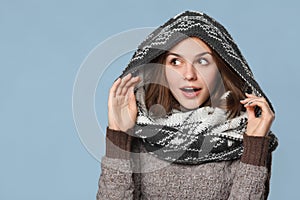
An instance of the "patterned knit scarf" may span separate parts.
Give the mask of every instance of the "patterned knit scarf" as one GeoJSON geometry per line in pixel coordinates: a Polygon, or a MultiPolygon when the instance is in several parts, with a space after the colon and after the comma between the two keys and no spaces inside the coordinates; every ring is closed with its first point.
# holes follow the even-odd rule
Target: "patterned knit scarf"
{"type": "MultiPolygon", "coordinates": [[[[220,108],[206,107],[199,108],[195,110],[186,112],[178,111],[164,117],[155,118],[151,117],[151,113],[146,109],[144,96],[142,88],[147,80],[147,73],[151,73],[152,65],[148,65],[152,61],[173,47],[181,41],[189,37],[197,37],[203,41],[213,50],[217,53],[233,72],[237,75],[244,81],[243,92],[255,93],[255,95],[264,97],[268,102],[272,110],[274,111],[271,103],[254,78],[249,66],[231,36],[223,26],[211,17],[203,13],[191,11],[186,11],[172,18],[151,33],[140,45],[134,54],[130,62],[120,77],[124,77],[129,73],[142,77],[143,83],[135,89],[137,98],[138,110],[138,114],[137,123],[135,127],[135,134],[143,139],[144,145],[148,151],[162,159],[173,162],[187,164],[196,164],[215,161],[230,160],[238,158],[242,155],[243,149],[242,141],[245,131],[247,123],[247,117],[244,112],[238,117],[228,120],[226,112],[220,108]]],[[[271,138],[270,147],[270,151],[274,150],[277,145],[277,139],[270,131],[269,135],[271,138]]]]}
{"type": "MultiPolygon", "coordinates": [[[[185,112],[177,111],[170,115],[163,117],[155,118],[151,117],[151,113],[146,110],[143,104],[140,101],[138,105],[139,111],[137,121],[135,128],[135,134],[142,139],[144,146],[149,153],[161,159],[171,162],[183,164],[199,164],[207,162],[212,162],[239,159],[243,152],[243,147],[242,143],[247,124],[247,114],[243,113],[239,116],[232,119],[227,119],[226,111],[220,108],[213,108],[208,106],[185,112]]],[[[272,151],[277,147],[278,143],[277,139],[271,131],[268,136],[271,138],[269,146],[270,151],[272,151]]]]}

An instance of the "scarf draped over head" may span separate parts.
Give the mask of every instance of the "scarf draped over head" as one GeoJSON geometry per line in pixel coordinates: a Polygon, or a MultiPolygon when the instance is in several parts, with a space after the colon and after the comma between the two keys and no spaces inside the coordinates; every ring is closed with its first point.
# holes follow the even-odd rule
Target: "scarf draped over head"
{"type": "MultiPolygon", "coordinates": [[[[245,86],[241,86],[244,92],[251,92],[258,96],[265,98],[274,112],[271,103],[254,78],[248,64],[230,35],[224,27],[214,19],[203,13],[191,11],[186,11],[172,18],[151,33],[139,46],[128,65],[121,75],[121,78],[129,73],[140,76],[142,80],[136,88],[135,91],[138,108],[137,122],[134,131],[135,136],[140,137],[143,144],[147,151],[161,159],[172,162],[184,164],[198,164],[206,162],[211,162],[236,159],[241,157],[243,150],[243,135],[245,132],[247,124],[247,114],[243,112],[237,117],[229,120],[227,113],[221,108],[205,106],[197,109],[184,112],[176,110],[171,114],[160,117],[153,117],[150,111],[146,109],[145,98],[145,91],[143,86],[147,84],[149,72],[151,74],[151,66],[149,63],[173,47],[181,41],[190,37],[197,37],[203,41],[220,56],[228,66],[235,73],[245,82],[245,86]]],[[[277,139],[271,131],[267,134],[271,137],[269,148],[271,152],[277,147],[278,143],[277,139]]]]}

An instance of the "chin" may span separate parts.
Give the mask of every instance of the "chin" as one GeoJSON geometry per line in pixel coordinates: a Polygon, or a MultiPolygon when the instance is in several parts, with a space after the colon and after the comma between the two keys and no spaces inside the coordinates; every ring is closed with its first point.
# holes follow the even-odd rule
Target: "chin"
{"type": "Polygon", "coordinates": [[[184,105],[181,104],[181,110],[193,110],[199,108],[200,104],[194,104],[190,105],[192,104],[186,105],[188,104],[184,105]]]}

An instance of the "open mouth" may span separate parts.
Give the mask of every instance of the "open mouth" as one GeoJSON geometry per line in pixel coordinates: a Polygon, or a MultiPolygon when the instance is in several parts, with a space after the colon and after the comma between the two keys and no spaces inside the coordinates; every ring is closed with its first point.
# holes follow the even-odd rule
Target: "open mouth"
{"type": "Polygon", "coordinates": [[[194,98],[198,96],[200,94],[201,88],[191,87],[184,87],[179,89],[183,92],[182,93],[185,97],[191,99],[189,98],[194,98]]]}
{"type": "Polygon", "coordinates": [[[190,93],[199,91],[202,89],[200,88],[180,88],[182,91],[190,93]]]}

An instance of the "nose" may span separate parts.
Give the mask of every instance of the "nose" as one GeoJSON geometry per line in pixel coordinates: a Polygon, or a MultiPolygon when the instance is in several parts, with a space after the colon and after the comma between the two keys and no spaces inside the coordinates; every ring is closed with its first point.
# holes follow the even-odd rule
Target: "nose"
{"type": "Polygon", "coordinates": [[[195,68],[191,63],[187,63],[185,68],[184,77],[185,80],[192,81],[197,80],[197,72],[195,68]]]}

